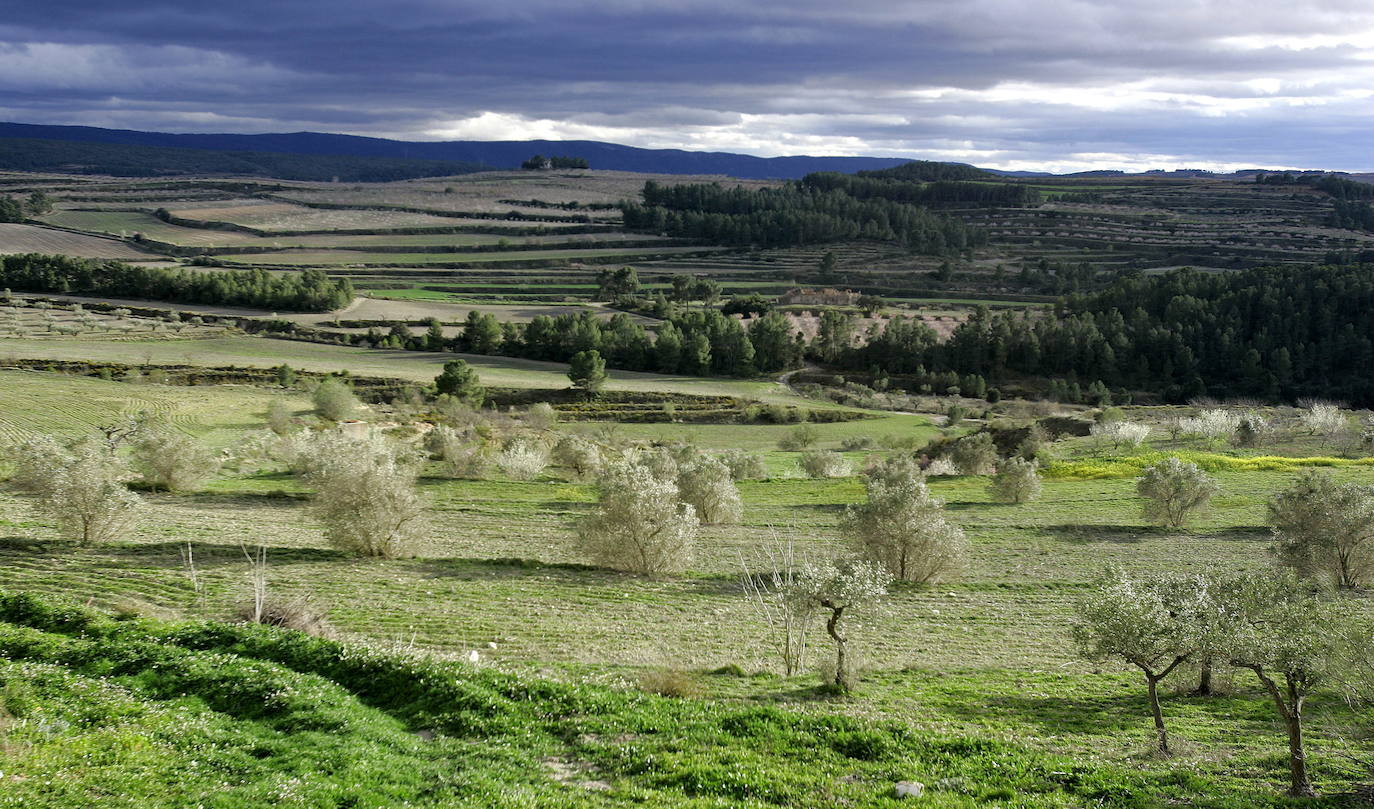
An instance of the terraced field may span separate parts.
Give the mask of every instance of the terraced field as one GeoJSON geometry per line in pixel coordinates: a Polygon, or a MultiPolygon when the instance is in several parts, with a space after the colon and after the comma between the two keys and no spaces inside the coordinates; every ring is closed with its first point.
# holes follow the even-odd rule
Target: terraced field
{"type": "MultiPolygon", "coordinates": [[[[0,445],[36,433],[70,436],[80,435],[146,411],[217,447],[229,446],[241,439],[244,430],[258,427],[270,401],[283,398],[304,411],[309,407],[307,398],[299,394],[278,394],[259,388],[225,386],[201,388],[115,382],[86,377],[35,371],[0,370],[0,445]]],[[[4,351],[8,342],[0,339],[0,351],[4,351]]]]}
{"type": "Polygon", "coordinates": [[[118,241],[22,224],[0,223],[0,254],[39,253],[49,253],[62,254],[85,258],[97,258],[143,260],[155,257],[118,241]]]}
{"type": "Polygon", "coordinates": [[[262,266],[325,267],[339,265],[366,265],[403,268],[414,265],[437,264],[479,264],[563,262],[612,258],[627,261],[670,254],[711,252],[712,248],[704,246],[665,246],[639,249],[610,247],[603,248],[535,250],[515,250],[495,252],[429,253],[397,253],[385,252],[308,250],[249,254],[218,254],[217,259],[227,264],[262,266]]]}

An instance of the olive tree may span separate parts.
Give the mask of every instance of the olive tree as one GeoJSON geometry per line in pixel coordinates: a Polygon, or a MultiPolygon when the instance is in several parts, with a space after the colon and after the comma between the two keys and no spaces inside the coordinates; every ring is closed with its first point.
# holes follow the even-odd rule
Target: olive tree
{"type": "Polygon", "coordinates": [[[219,467],[219,460],[214,453],[198,441],[166,425],[162,425],[140,432],[131,445],[133,465],[142,477],[144,483],[154,490],[185,491],[193,489],[216,473],[219,467]]]}
{"type": "Polygon", "coordinates": [[[1142,514],[1145,519],[1170,528],[1181,528],[1192,514],[1204,508],[1219,489],[1215,481],[1201,470],[1196,464],[1169,457],[1145,469],[1136,481],[1137,494],[1143,499],[1142,514]]]}
{"type": "Polygon", "coordinates": [[[269,429],[277,435],[282,436],[290,432],[294,426],[293,420],[294,414],[292,407],[285,401],[281,399],[274,399],[269,405],[266,412],[266,422],[269,429]]]}
{"type": "Polygon", "coordinates": [[[1216,638],[1210,617],[1208,583],[1202,579],[1132,579],[1120,570],[1109,569],[1095,584],[1089,595],[1076,604],[1072,635],[1080,655],[1091,660],[1121,660],[1140,669],[1146,681],[1150,709],[1155,725],[1157,752],[1169,754],[1169,741],[1158,693],[1158,684],[1192,656],[1206,653],[1216,638]]]}
{"type": "Polygon", "coordinates": [[[848,477],[853,471],[852,464],[839,453],[832,450],[809,450],[802,453],[798,461],[798,465],[804,473],[813,478],[825,478],[848,477]]]}
{"type": "Polygon", "coordinates": [[[1228,657],[1233,665],[1252,670],[1270,696],[1288,732],[1290,783],[1288,794],[1295,797],[1315,797],[1308,770],[1303,728],[1305,702],[1315,689],[1333,679],[1344,656],[1348,610],[1312,591],[1292,574],[1261,573],[1238,577],[1226,583],[1218,598],[1225,614],[1228,657]]]}
{"type": "Polygon", "coordinates": [[[710,455],[699,454],[694,458],[679,466],[677,482],[682,500],[694,507],[703,524],[736,524],[742,519],[742,501],[729,469],[722,461],[710,455]]]}
{"type": "Polygon", "coordinates": [[[1040,496],[1042,485],[1037,462],[1014,457],[1003,461],[998,466],[997,471],[988,488],[991,495],[1001,502],[1018,504],[1034,500],[1040,496]]]}
{"type": "Polygon", "coordinates": [[[86,546],[103,543],[117,538],[132,526],[142,505],[142,500],[124,485],[130,472],[108,444],[92,436],[71,445],[63,445],[47,436],[28,440],[13,448],[9,454],[15,469],[10,481],[16,487],[35,495],[39,509],[53,518],[62,534],[86,546]]]}
{"type": "Polygon", "coordinates": [[[868,502],[849,507],[841,519],[840,528],[863,556],[881,565],[898,579],[923,583],[936,581],[955,573],[966,563],[969,545],[962,529],[946,520],[942,501],[931,496],[923,478],[914,465],[905,466],[890,462],[870,473],[865,482],[868,502]]]}
{"type": "Polygon", "coordinates": [[[1293,486],[1275,495],[1269,502],[1268,511],[1276,542],[1273,550],[1280,561],[1303,577],[1329,579],[1336,587],[1349,589],[1368,582],[1374,570],[1374,486],[1336,482],[1329,472],[1309,470],[1299,477],[1293,486]]]}
{"type": "Polygon", "coordinates": [[[893,577],[882,566],[858,559],[846,558],[802,567],[789,586],[788,597],[798,604],[797,609],[813,608],[829,612],[826,618],[826,631],[835,644],[836,656],[834,671],[830,684],[842,693],[851,691],[855,682],[845,620],[853,614],[877,604],[887,593],[893,577]]]}
{"type": "Polygon", "coordinates": [[[411,459],[403,456],[398,448],[376,435],[355,439],[336,434],[318,437],[310,446],[305,482],[316,491],[310,507],[323,526],[326,539],[337,549],[365,556],[393,557],[401,554],[421,530],[423,508],[415,488],[417,469],[411,459]]]}
{"type": "Polygon", "coordinates": [[[693,556],[695,537],[699,523],[695,510],[691,505],[680,502],[678,487],[671,477],[657,475],[647,467],[632,463],[620,463],[611,466],[599,484],[598,508],[579,525],[578,538],[583,549],[596,563],[633,573],[650,574],[679,571],[686,568],[693,556]]]}

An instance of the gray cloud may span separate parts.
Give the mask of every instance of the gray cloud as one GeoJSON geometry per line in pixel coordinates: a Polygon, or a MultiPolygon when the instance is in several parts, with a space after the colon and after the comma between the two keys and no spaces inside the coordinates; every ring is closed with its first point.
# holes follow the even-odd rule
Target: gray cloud
{"type": "Polygon", "coordinates": [[[409,138],[590,138],[661,147],[726,149],[756,153],[863,153],[964,160],[1002,167],[1294,166],[1371,169],[1374,159],[1366,156],[1374,83],[1374,6],[1343,0],[1306,2],[1300,12],[1273,3],[1166,0],[1146,4],[1072,0],[890,0],[725,2],[721,0],[511,0],[503,3],[426,0],[383,2],[249,0],[216,6],[20,0],[0,26],[0,115],[12,120],[190,131],[258,132],[316,129],[409,138]]]}

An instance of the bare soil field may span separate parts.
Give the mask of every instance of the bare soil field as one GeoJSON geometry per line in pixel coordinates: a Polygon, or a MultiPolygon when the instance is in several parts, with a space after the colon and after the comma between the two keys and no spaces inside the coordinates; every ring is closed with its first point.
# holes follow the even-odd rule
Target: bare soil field
{"type": "Polygon", "coordinates": [[[119,241],[22,224],[0,223],[0,254],[41,253],[61,254],[84,258],[130,259],[147,259],[151,256],[119,241]]]}

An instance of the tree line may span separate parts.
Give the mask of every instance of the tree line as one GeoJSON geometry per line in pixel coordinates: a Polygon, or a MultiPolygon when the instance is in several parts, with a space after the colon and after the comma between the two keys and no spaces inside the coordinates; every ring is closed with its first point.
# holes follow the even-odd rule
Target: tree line
{"type": "Polygon", "coordinates": [[[804,187],[822,191],[839,190],[857,199],[880,199],[916,205],[951,205],[989,207],[1032,207],[1042,203],[1042,195],[1034,188],[1024,184],[942,180],[923,182],[849,175],[836,172],[821,172],[806,175],[800,182],[804,187]]]}
{"type": "Polygon", "coordinates": [[[910,204],[878,198],[862,200],[839,189],[823,190],[795,183],[779,188],[751,189],[722,187],[719,183],[664,186],[648,180],[642,190],[643,203],[623,203],[621,208],[627,230],[657,233],[727,244],[778,247],[862,239],[899,243],[918,253],[941,255],[965,250],[986,244],[986,232],[910,204]]]}
{"type": "Polygon", "coordinates": [[[353,300],[354,290],[349,279],[331,279],[322,270],[312,269],[297,273],[273,274],[260,270],[195,271],[186,269],[136,266],[116,261],[83,259],[57,255],[21,254],[0,257],[0,287],[29,292],[94,295],[104,297],[146,299],[171,302],[242,306],[277,310],[323,312],[341,308],[353,300]]]}
{"type": "Polygon", "coordinates": [[[937,371],[983,374],[993,385],[1017,375],[1103,382],[1109,386],[1156,392],[1171,402],[1199,396],[1256,396],[1276,401],[1320,396],[1363,405],[1374,403],[1374,282],[1369,264],[1340,266],[1260,268],[1232,273],[1203,273],[1186,268],[1161,275],[1121,278],[1100,292],[1061,298],[1052,313],[993,313],[981,308],[943,343],[925,324],[897,319],[870,333],[864,345],[839,351],[832,360],[836,366],[855,369],[882,368],[891,374],[937,371]]]}

